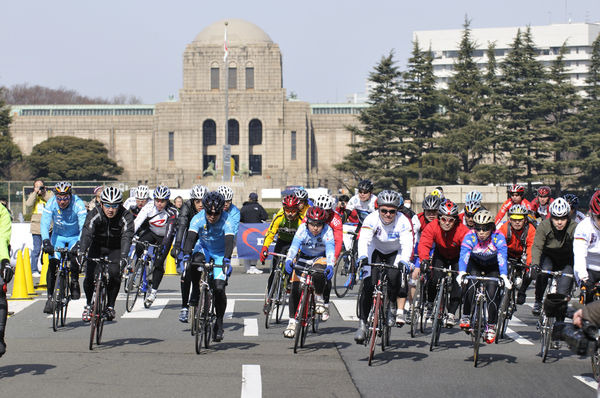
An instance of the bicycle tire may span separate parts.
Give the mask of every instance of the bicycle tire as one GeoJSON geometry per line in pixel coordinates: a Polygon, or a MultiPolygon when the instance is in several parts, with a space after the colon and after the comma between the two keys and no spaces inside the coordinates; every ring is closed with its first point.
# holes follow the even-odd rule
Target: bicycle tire
{"type": "Polygon", "coordinates": [[[352,262],[352,255],[351,250],[346,250],[340,254],[336,262],[334,269],[333,284],[335,293],[338,298],[344,298],[351,286],[352,282],[351,280],[349,284],[348,278],[352,276],[354,265],[350,263],[352,262]],[[348,261],[348,266],[343,262],[348,261]]]}
{"type": "Polygon", "coordinates": [[[445,278],[441,278],[437,294],[434,302],[433,313],[432,334],[430,342],[430,351],[432,351],[435,346],[438,346],[439,342],[439,336],[440,336],[443,319],[443,298],[445,286],[445,278]]]}
{"type": "Polygon", "coordinates": [[[95,286],[92,304],[92,310],[90,324],[90,333],[89,346],[89,350],[93,350],[93,344],[96,332],[98,319],[99,298],[100,292],[100,282],[97,278],[96,277],[95,286]]]}
{"type": "Polygon", "coordinates": [[[200,292],[197,309],[195,316],[195,341],[195,348],[196,354],[200,354],[204,335],[206,332],[204,321],[204,311],[206,296],[206,287],[202,285],[200,292]]]}
{"type": "Polygon", "coordinates": [[[60,319],[60,309],[62,297],[62,279],[60,274],[60,270],[58,270],[56,275],[55,284],[52,297],[52,326],[54,333],[58,330],[60,319]]]}
{"type": "Polygon", "coordinates": [[[127,287],[126,300],[126,311],[131,312],[139,295],[141,289],[143,273],[143,262],[140,258],[136,263],[135,267],[133,272],[128,275],[126,282],[127,287]]]}
{"type": "Polygon", "coordinates": [[[362,319],[361,314],[361,307],[360,303],[363,295],[363,282],[361,279],[359,286],[359,288],[356,303],[356,315],[358,319],[362,319]]]}
{"type": "Polygon", "coordinates": [[[309,293],[308,298],[308,304],[304,311],[304,319],[307,320],[303,323],[301,331],[301,335],[300,348],[304,348],[305,343],[308,332],[309,326],[310,324],[314,328],[315,315],[314,308],[314,297],[312,293],[309,293]]]}
{"type": "Polygon", "coordinates": [[[60,319],[61,327],[64,327],[66,322],[68,306],[70,301],[70,293],[71,295],[69,284],[67,281],[68,278],[65,275],[65,280],[63,292],[63,296],[61,302],[61,308],[60,319]]]}
{"type": "Polygon", "coordinates": [[[419,317],[420,321],[419,324],[419,328],[421,333],[424,334],[425,330],[426,323],[425,310],[426,304],[428,300],[426,283],[421,283],[421,301],[419,309],[419,317]]]}
{"type": "Polygon", "coordinates": [[[600,349],[597,347],[594,353],[591,357],[592,372],[593,376],[596,381],[600,381],[600,349]]]}
{"type": "Polygon", "coordinates": [[[154,264],[153,260],[152,262],[148,263],[145,264],[145,276],[147,284],[147,288],[145,293],[144,294],[144,306],[146,309],[150,308],[151,304],[146,303],[146,300],[145,300],[148,290],[151,290],[152,282],[151,283],[154,264]]]}
{"type": "Polygon", "coordinates": [[[191,305],[187,308],[189,308],[188,313],[188,318],[190,321],[190,330],[191,336],[195,336],[195,334],[197,329],[196,320],[195,318],[197,310],[197,306],[191,306],[191,305]]]}
{"type": "Polygon", "coordinates": [[[379,313],[381,302],[381,293],[377,293],[373,305],[373,310],[372,323],[369,328],[370,332],[369,347],[368,366],[371,366],[377,337],[377,332],[379,317],[379,313]]]}
{"type": "Polygon", "coordinates": [[[216,319],[216,315],[214,313],[214,302],[211,290],[207,290],[208,303],[206,305],[206,311],[207,321],[205,322],[204,345],[207,350],[210,345],[212,335],[213,327],[215,323],[216,319]]]}
{"type": "Polygon", "coordinates": [[[285,309],[287,301],[287,295],[283,280],[280,280],[279,288],[277,296],[277,304],[275,309],[276,321],[277,325],[281,322],[285,309]]]}
{"type": "Polygon", "coordinates": [[[551,340],[551,333],[553,326],[554,321],[552,317],[547,317],[544,313],[545,321],[542,325],[542,328],[544,336],[541,355],[543,363],[545,363],[547,358],[550,346],[551,340]]]}
{"type": "Polygon", "coordinates": [[[320,319],[321,316],[316,313],[316,303],[314,297],[314,291],[312,295],[311,293],[311,303],[309,309],[309,313],[311,321],[312,331],[312,332],[316,334],[318,332],[318,328],[320,319]]]}
{"type": "Polygon", "coordinates": [[[475,324],[475,328],[473,332],[474,346],[474,353],[473,357],[474,367],[477,367],[479,356],[479,350],[482,338],[483,310],[483,299],[476,300],[476,312],[475,310],[476,317],[475,324]]]}
{"type": "Polygon", "coordinates": [[[411,322],[410,329],[410,333],[412,339],[416,336],[417,329],[420,322],[419,317],[419,310],[421,298],[421,294],[420,289],[421,283],[420,278],[416,281],[415,292],[410,307],[410,324],[411,322]]]}
{"type": "Polygon", "coordinates": [[[504,338],[504,333],[507,326],[508,320],[507,321],[508,310],[510,303],[510,297],[512,290],[507,290],[503,296],[498,312],[497,329],[497,336],[495,342],[497,345],[499,339],[504,338]]]}
{"type": "Polygon", "coordinates": [[[302,323],[304,322],[303,316],[306,305],[306,286],[302,291],[301,295],[298,310],[297,308],[296,319],[295,331],[294,340],[294,347],[293,349],[294,353],[297,353],[297,349],[299,345],[300,341],[300,336],[303,327],[302,323]]]}
{"type": "Polygon", "coordinates": [[[100,297],[100,301],[101,307],[100,314],[97,325],[96,337],[96,341],[97,345],[101,345],[104,324],[106,319],[105,315],[107,307],[107,296],[106,285],[103,279],[101,283],[100,297]]]}
{"type": "Polygon", "coordinates": [[[389,337],[391,329],[388,325],[388,321],[387,316],[388,312],[388,308],[390,305],[386,292],[383,292],[382,307],[379,312],[379,322],[381,326],[381,343],[380,341],[382,352],[384,352],[386,344],[389,345],[389,337]]]}
{"type": "Polygon", "coordinates": [[[265,315],[265,328],[268,329],[273,312],[274,300],[275,293],[280,281],[279,280],[277,271],[274,271],[273,279],[272,281],[270,290],[266,292],[266,296],[265,305],[267,305],[267,311],[265,315]]]}

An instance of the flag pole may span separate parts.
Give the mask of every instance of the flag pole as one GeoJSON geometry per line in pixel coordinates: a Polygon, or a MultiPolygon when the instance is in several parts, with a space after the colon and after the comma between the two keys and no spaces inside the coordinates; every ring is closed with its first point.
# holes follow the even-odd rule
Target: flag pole
{"type": "Polygon", "coordinates": [[[228,21],[225,21],[224,40],[224,50],[225,84],[225,134],[223,150],[223,181],[229,182],[231,177],[231,153],[230,146],[228,142],[229,124],[228,122],[229,118],[228,92],[229,80],[228,53],[227,32],[228,21]]]}

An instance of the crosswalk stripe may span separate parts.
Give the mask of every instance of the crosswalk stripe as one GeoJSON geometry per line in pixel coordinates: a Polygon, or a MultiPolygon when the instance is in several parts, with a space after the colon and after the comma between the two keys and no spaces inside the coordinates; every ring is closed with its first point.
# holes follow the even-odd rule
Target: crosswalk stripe
{"type": "Polygon", "coordinates": [[[510,320],[508,324],[509,326],[518,327],[528,326],[526,324],[516,317],[513,316],[510,320]]]}
{"type": "MultiPolygon", "coordinates": [[[[85,306],[86,304],[86,300],[82,298],[78,300],[70,300],[67,309],[67,319],[81,319],[82,314],[85,306]]],[[[52,315],[47,315],[47,318],[52,318],[52,315]]]]}
{"type": "Polygon", "coordinates": [[[333,303],[344,321],[357,321],[359,320],[356,314],[356,304],[355,300],[331,300],[331,303],[333,303]]]}
{"type": "Polygon", "coordinates": [[[598,383],[594,378],[587,376],[574,375],[573,377],[578,380],[595,390],[598,390],[598,383]]]}
{"type": "Polygon", "coordinates": [[[258,336],[258,322],[257,318],[245,318],[243,319],[244,323],[244,331],[243,335],[246,336],[258,336]]]}
{"type": "Polygon", "coordinates": [[[516,343],[524,345],[535,345],[532,342],[522,337],[511,329],[507,327],[506,331],[506,335],[516,342],[516,343]]]}
{"type": "MultiPolygon", "coordinates": [[[[281,320],[289,320],[289,310],[287,306],[286,307],[283,311],[283,313],[281,317],[281,320]]],[[[276,320],[276,307],[274,307],[271,316],[272,320],[276,320]]]]}
{"type": "Polygon", "coordinates": [[[224,319],[231,319],[234,317],[233,316],[235,305],[236,300],[234,299],[228,299],[227,302],[226,311],[225,309],[224,319]]]}
{"type": "Polygon", "coordinates": [[[241,398],[258,398],[262,397],[262,385],[261,370],[260,365],[242,365],[242,379],[241,394],[241,398]]]}
{"type": "Polygon", "coordinates": [[[162,311],[165,308],[169,301],[169,299],[161,298],[157,298],[153,303],[150,308],[146,309],[144,306],[143,301],[138,298],[131,312],[125,312],[120,318],[159,318],[162,311]]]}
{"type": "Polygon", "coordinates": [[[26,300],[28,301],[20,300],[10,300],[9,298],[8,303],[8,311],[14,312],[14,314],[16,314],[21,311],[25,309],[31,305],[36,301],[32,300],[26,300]]]}

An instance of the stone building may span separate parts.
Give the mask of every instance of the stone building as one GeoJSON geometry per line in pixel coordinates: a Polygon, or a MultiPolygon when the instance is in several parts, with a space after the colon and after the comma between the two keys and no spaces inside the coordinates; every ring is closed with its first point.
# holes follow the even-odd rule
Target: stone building
{"type": "Polygon", "coordinates": [[[241,193],[262,188],[281,188],[287,185],[325,186],[336,192],[342,185],[342,177],[333,167],[350,149],[346,146],[353,139],[344,126],[357,123],[356,116],[363,104],[315,104],[287,99],[282,76],[282,56],[279,46],[261,29],[248,21],[228,19],[227,34],[229,55],[224,65],[224,21],[217,22],[203,29],[186,48],[183,55],[183,84],[177,100],[150,105],[13,106],[11,133],[15,142],[25,154],[30,153],[33,146],[53,136],[67,135],[100,140],[107,146],[110,154],[125,170],[122,179],[153,184],[160,182],[183,188],[208,181],[203,172],[211,162],[217,167],[217,176],[222,175],[222,161],[225,132],[225,85],[228,84],[229,124],[229,142],[236,169],[250,176],[235,178],[241,193]],[[228,82],[224,81],[228,67],[228,82]]]}

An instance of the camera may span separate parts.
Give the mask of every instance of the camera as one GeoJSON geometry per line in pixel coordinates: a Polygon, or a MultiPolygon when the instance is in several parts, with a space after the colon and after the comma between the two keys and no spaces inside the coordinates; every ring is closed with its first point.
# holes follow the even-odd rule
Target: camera
{"type": "Polygon", "coordinates": [[[562,340],[566,342],[570,349],[579,355],[584,356],[593,354],[597,348],[597,344],[598,328],[589,322],[584,320],[582,328],[576,328],[573,324],[561,322],[555,322],[552,333],[552,340],[562,340]]]}

